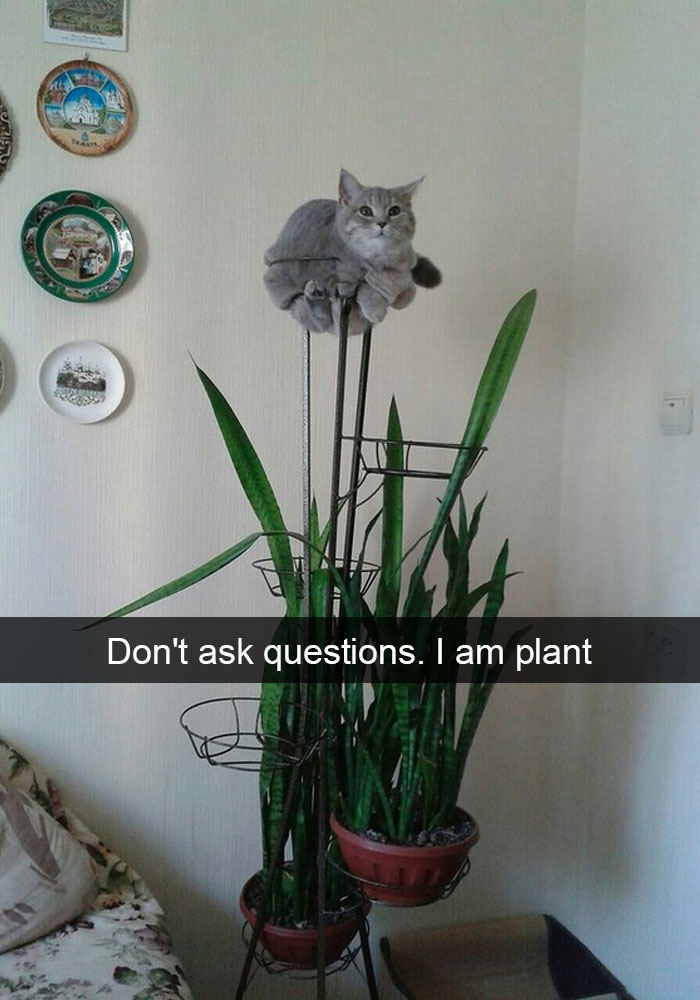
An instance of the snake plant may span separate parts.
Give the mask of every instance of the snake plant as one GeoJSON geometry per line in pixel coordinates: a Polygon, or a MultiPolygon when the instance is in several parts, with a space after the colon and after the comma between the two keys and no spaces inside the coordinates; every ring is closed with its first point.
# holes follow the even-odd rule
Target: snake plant
{"type": "MultiPolygon", "coordinates": [[[[387,422],[387,465],[380,509],[370,521],[350,579],[326,557],[327,530],[321,530],[315,501],[311,509],[309,539],[288,529],[268,476],[246,432],[227,400],[206,373],[197,367],[239,481],[261,528],[196,569],[114,612],[112,617],[130,613],[189,587],[238,559],[264,537],[280,583],[286,609],[275,642],[297,641],[302,604],[291,540],[298,540],[311,552],[308,639],[327,639],[324,622],[328,588],[332,583],[340,595],[339,611],[332,624],[332,638],[363,636],[366,642],[410,644],[416,652],[416,663],[372,674],[369,698],[364,668],[345,664],[333,679],[331,720],[335,748],[326,773],[328,810],[339,808],[345,821],[357,831],[376,826],[393,842],[404,842],[417,827],[428,830],[451,821],[471,744],[498,674],[498,667],[478,669],[472,678],[460,719],[457,710],[456,665],[436,671],[431,654],[437,638],[456,627],[465,635],[472,612],[481,604],[479,642],[488,643],[504,598],[509,543],[502,545],[489,580],[473,587],[470,578],[470,554],[479,529],[484,500],[469,515],[462,495],[465,480],[499,409],[532,317],[536,296],[534,289],[517,301],[499,331],[479,382],[456,458],[432,523],[418,541],[407,547],[404,540],[403,472],[405,453],[398,407],[392,399],[387,422]],[[374,525],[381,523],[381,569],[372,602],[362,595],[362,573],[367,542],[374,525]],[[447,567],[447,582],[442,602],[436,610],[436,591],[425,582],[428,568],[439,547],[447,567]],[[405,569],[411,560],[416,561],[404,587],[405,569]]],[[[260,775],[263,869],[270,865],[277,850],[291,844],[291,862],[277,871],[272,894],[272,914],[298,924],[315,918],[315,897],[312,876],[317,849],[318,810],[313,769],[304,765],[294,781],[292,769],[279,767],[268,751],[260,775]],[[289,834],[283,838],[284,804],[290,802],[289,834]]],[[[313,737],[325,677],[312,670],[301,677],[290,668],[283,677],[262,678],[260,711],[263,732],[274,740],[281,737],[294,742],[313,737]]],[[[331,873],[328,882],[331,898],[338,886],[331,873]]]]}

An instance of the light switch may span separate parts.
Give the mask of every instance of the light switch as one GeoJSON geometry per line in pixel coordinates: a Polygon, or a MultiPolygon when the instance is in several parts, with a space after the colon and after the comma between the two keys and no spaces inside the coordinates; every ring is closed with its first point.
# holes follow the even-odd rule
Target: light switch
{"type": "Polygon", "coordinates": [[[693,410],[693,395],[691,391],[684,392],[668,392],[663,395],[661,414],[661,428],[663,433],[668,435],[681,434],[690,434],[692,430],[693,410]]]}

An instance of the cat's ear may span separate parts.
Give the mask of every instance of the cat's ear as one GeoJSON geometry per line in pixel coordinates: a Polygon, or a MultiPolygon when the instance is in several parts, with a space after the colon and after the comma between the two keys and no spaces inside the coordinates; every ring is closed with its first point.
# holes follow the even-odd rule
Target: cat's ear
{"type": "Polygon", "coordinates": [[[413,196],[417,191],[424,179],[424,176],[413,182],[395,189],[400,196],[405,198],[410,202],[413,196]]]}
{"type": "Polygon", "coordinates": [[[339,183],[339,200],[341,204],[348,204],[355,198],[359,196],[363,189],[363,187],[355,177],[345,169],[341,168],[339,183]]]}

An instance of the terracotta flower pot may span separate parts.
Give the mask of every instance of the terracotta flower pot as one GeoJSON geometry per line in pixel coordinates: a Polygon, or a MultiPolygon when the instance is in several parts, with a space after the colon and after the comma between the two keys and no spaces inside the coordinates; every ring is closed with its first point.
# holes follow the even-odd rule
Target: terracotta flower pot
{"type": "Polygon", "coordinates": [[[348,871],[362,883],[365,896],[376,901],[406,907],[423,905],[437,901],[447,886],[459,872],[469,853],[470,848],[478,841],[479,833],[477,823],[465,812],[458,810],[462,818],[470,819],[474,829],[466,839],[453,844],[412,847],[377,842],[351,832],[341,825],[335,815],[330,818],[331,827],[336,836],[348,871]]]}
{"type": "MultiPolygon", "coordinates": [[[[285,927],[265,922],[260,935],[260,942],[274,960],[299,969],[315,969],[317,961],[317,929],[313,927],[301,929],[285,927]]],[[[326,924],[325,951],[326,965],[330,965],[339,958],[358,932],[360,925],[369,908],[368,903],[365,908],[354,906],[343,919],[326,924]]],[[[249,924],[254,927],[256,923],[256,915],[247,902],[260,879],[260,872],[246,882],[240,895],[239,903],[241,911],[249,924]]]]}

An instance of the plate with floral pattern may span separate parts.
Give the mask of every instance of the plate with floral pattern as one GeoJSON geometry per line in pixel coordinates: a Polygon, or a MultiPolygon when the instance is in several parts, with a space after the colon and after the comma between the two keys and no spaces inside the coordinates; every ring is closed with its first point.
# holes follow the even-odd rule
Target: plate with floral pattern
{"type": "Polygon", "coordinates": [[[123,81],[113,70],[93,61],[77,60],[61,64],[50,71],[40,85],[37,97],[37,112],[41,125],[52,140],[68,152],[83,156],[97,156],[112,152],[126,137],[131,126],[132,110],[129,94],[123,81]]]}
{"type": "Polygon", "coordinates": [[[25,265],[36,282],[48,292],[60,298],[77,302],[88,302],[102,299],[119,290],[129,275],[133,263],[134,249],[132,236],[128,225],[122,214],[106,199],[88,192],[67,190],[50,194],[35,204],[26,217],[21,234],[21,247],[25,265]]]}

